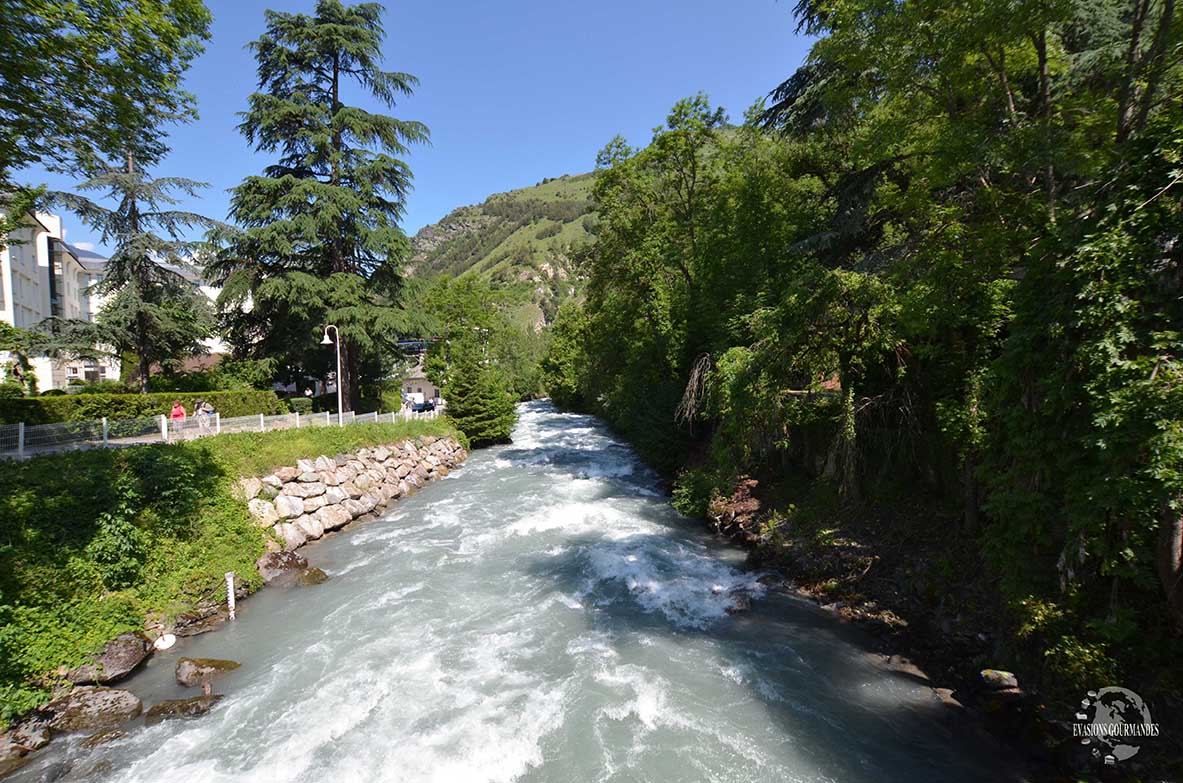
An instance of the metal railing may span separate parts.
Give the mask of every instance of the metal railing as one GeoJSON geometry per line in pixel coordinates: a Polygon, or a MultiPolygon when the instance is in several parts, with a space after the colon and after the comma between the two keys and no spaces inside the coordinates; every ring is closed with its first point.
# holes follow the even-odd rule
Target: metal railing
{"type": "Polygon", "coordinates": [[[117,420],[102,419],[93,421],[67,422],[37,425],[16,424],[0,425],[0,459],[22,459],[37,455],[69,450],[120,447],[153,443],[174,443],[227,433],[266,432],[313,427],[336,426],[365,423],[396,423],[400,421],[434,419],[440,415],[440,409],[418,413],[404,409],[396,412],[381,413],[377,411],[359,414],[353,411],[346,412],[338,419],[338,414],[327,412],[308,414],[291,413],[270,416],[262,414],[236,417],[223,417],[218,413],[172,420],[165,415],[117,420]]]}

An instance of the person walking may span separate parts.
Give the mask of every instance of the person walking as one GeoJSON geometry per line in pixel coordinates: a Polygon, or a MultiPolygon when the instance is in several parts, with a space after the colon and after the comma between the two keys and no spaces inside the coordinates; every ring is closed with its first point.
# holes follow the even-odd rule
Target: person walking
{"type": "Polygon", "coordinates": [[[193,416],[197,422],[199,431],[203,432],[208,431],[210,419],[212,414],[212,406],[209,406],[203,399],[199,398],[194,402],[193,416]]]}
{"type": "Polygon", "coordinates": [[[170,420],[170,427],[176,435],[179,435],[183,428],[186,417],[186,412],[184,407],[179,400],[174,400],[169,416],[170,420]]]}

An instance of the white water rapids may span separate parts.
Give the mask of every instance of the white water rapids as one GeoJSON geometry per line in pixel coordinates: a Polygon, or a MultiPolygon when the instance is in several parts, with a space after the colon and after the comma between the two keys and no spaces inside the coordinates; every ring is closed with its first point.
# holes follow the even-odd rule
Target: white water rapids
{"type": "Polygon", "coordinates": [[[842,783],[997,781],[1005,777],[988,750],[953,730],[929,688],[875,666],[859,636],[801,600],[765,586],[742,567],[743,553],[710,539],[700,522],[680,517],[657,490],[657,479],[592,417],[558,414],[546,402],[523,405],[512,445],[476,452],[462,468],[394,507],[382,520],[350,528],[302,550],[332,578],[318,587],[267,589],[239,604],[238,622],[156,655],[128,686],[150,703],[194,694],[171,683],[179,656],[232,658],[244,666],[215,685],[226,697],[207,717],[130,728],[128,737],[93,751],[82,751],[76,738],[57,741],[14,779],[214,782],[457,781],[835,781],[842,783]],[[752,611],[727,614],[744,593],[752,598],[752,611]]]}

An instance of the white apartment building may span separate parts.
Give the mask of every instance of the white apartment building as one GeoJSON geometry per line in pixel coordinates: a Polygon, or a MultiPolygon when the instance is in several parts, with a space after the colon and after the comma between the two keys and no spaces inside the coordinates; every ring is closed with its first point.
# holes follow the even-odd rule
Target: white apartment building
{"type": "MultiPolygon", "coordinates": [[[[99,297],[92,296],[89,289],[102,278],[106,262],[102,257],[78,251],[65,242],[61,217],[52,214],[36,213],[27,216],[22,227],[11,234],[0,250],[0,320],[19,328],[31,329],[50,316],[89,321],[94,319],[103,303],[99,297]]],[[[45,357],[31,358],[40,391],[66,387],[70,380],[93,381],[119,378],[119,363],[113,360],[58,362],[45,357]]],[[[0,369],[12,359],[6,352],[0,352],[0,369]]]]}

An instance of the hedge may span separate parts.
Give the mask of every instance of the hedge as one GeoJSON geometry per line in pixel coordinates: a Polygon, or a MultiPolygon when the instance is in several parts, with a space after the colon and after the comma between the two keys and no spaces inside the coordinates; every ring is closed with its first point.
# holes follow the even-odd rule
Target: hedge
{"type": "Polygon", "coordinates": [[[169,414],[174,400],[179,400],[190,414],[197,399],[205,399],[224,417],[252,415],[261,413],[271,415],[288,411],[273,391],[237,390],[233,391],[196,393],[106,394],[81,394],[12,399],[0,399],[0,424],[14,424],[22,421],[28,425],[75,421],[92,421],[107,417],[110,421],[169,414]]]}

